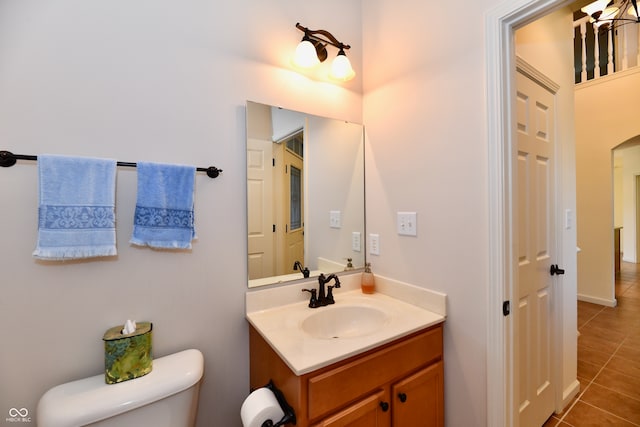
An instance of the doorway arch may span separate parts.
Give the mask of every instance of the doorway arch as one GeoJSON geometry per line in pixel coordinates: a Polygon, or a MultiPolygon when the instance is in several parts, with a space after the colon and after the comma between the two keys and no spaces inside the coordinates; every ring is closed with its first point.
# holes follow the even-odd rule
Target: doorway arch
{"type": "Polygon", "coordinates": [[[640,134],[612,148],[612,155],[613,159],[611,171],[613,175],[613,208],[614,228],[620,232],[623,242],[617,241],[618,246],[614,246],[614,271],[618,272],[620,260],[635,263],[640,262],[640,210],[640,198],[640,134]],[[624,259],[619,258],[620,252],[624,254],[624,259]]]}

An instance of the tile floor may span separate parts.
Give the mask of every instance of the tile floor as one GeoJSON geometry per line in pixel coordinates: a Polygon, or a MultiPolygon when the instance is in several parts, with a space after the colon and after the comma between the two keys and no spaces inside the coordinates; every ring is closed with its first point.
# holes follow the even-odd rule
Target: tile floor
{"type": "Polygon", "coordinates": [[[582,387],[579,394],[563,413],[553,415],[542,427],[625,426],[640,426],[640,264],[622,263],[621,273],[616,280],[616,291],[617,307],[612,308],[579,301],[578,306],[578,359],[577,374],[582,387]]]}

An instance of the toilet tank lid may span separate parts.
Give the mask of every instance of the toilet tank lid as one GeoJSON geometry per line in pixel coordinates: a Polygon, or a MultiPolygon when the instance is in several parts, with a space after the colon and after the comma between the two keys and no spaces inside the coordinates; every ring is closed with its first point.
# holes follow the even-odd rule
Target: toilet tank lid
{"type": "Polygon", "coordinates": [[[64,427],[90,424],[123,413],[176,394],[197,384],[202,377],[204,369],[204,361],[202,353],[194,348],[153,360],[153,367],[150,373],[142,377],[116,384],[106,384],[104,374],[67,383],[51,388],[41,398],[37,407],[38,427],[64,427]]]}

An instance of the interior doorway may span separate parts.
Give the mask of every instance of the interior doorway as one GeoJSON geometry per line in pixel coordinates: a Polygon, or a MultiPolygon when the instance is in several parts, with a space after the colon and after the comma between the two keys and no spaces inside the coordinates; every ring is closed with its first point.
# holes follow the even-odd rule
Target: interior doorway
{"type": "MultiPolygon", "coordinates": [[[[519,381],[516,361],[519,326],[506,305],[517,300],[515,284],[518,276],[516,251],[517,233],[514,229],[516,215],[514,201],[516,190],[510,185],[516,171],[513,148],[514,128],[516,73],[514,32],[518,27],[538,19],[569,2],[560,0],[519,0],[503,4],[487,14],[487,54],[488,138],[490,146],[489,166],[490,218],[490,278],[487,347],[503,349],[488,356],[487,376],[488,380],[487,424],[499,426],[520,426],[517,397],[519,381]]],[[[576,326],[566,319],[572,310],[575,315],[575,267],[573,277],[565,281],[570,285],[558,296],[556,304],[561,308],[556,310],[557,322],[561,327],[554,338],[558,351],[554,364],[558,369],[555,376],[561,379],[567,370],[575,372],[576,326]],[[573,348],[573,364],[566,362],[573,348]],[[574,299],[563,298],[565,293],[571,294],[572,288],[574,299]],[[573,309],[563,310],[568,306],[573,309]]],[[[555,405],[557,409],[579,392],[579,384],[576,380],[568,387],[563,383],[555,397],[555,405]]],[[[575,230],[573,234],[573,256],[575,260],[575,230]]],[[[563,256],[567,254],[566,245],[561,244],[563,256]]],[[[556,171],[562,172],[561,164],[556,171]]],[[[565,235],[560,240],[567,240],[565,235]]]]}
{"type": "Polygon", "coordinates": [[[613,148],[612,153],[613,199],[614,235],[614,272],[619,275],[621,262],[639,263],[640,259],[640,146],[640,135],[613,148]]]}

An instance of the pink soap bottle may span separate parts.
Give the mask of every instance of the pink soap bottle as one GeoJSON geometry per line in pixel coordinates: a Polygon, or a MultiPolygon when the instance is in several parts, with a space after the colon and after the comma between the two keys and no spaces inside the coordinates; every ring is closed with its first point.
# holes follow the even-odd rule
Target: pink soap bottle
{"type": "Polygon", "coordinates": [[[371,270],[371,264],[366,262],[364,271],[362,274],[361,283],[361,287],[362,293],[367,294],[373,294],[375,291],[375,287],[374,276],[371,270]]]}

